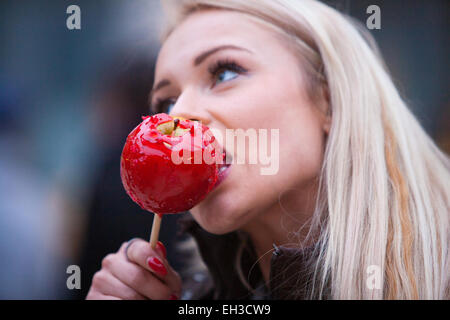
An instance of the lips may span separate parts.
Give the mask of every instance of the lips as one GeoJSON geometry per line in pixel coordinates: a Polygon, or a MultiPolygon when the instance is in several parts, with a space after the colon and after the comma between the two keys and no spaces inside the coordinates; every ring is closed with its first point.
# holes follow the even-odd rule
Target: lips
{"type": "Polygon", "coordinates": [[[222,164],[218,164],[218,177],[216,182],[213,188],[214,189],[216,188],[223,182],[230,172],[231,163],[233,158],[232,157],[229,153],[227,153],[225,149],[223,149],[223,153],[224,157],[223,162],[222,164]],[[227,159],[229,163],[225,163],[227,159]]]}
{"type": "Polygon", "coordinates": [[[216,182],[213,188],[213,189],[219,186],[225,179],[228,175],[229,174],[231,165],[224,165],[226,166],[222,166],[219,170],[218,177],[216,182]]]}

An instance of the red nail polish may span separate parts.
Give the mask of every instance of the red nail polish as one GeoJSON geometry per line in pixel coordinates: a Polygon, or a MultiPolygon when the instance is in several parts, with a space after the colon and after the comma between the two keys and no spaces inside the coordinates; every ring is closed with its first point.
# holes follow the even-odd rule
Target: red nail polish
{"type": "Polygon", "coordinates": [[[170,300],[178,300],[179,298],[174,294],[173,293],[170,297],[170,300]]]}
{"type": "Polygon", "coordinates": [[[167,256],[167,252],[165,247],[161,241],[158,241],[157,244],[158,248],[160,249],[163,254],[163,257],[166,258],[167,256]]]}
{"type": "Polygon", "coordinates": [[[147,261],[149,267],[155,272],[162,276],[165,276],[167,273],[167,271],[161,260],[156,257],[150,257],[147,261]]]}

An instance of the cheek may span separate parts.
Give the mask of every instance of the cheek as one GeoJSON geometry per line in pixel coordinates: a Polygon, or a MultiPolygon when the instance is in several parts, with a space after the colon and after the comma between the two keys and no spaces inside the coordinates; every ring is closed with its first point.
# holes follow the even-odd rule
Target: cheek
{"type": "Polygon", "coordinates": [[[258,74],[248,80],[239,87],[235,88],[233,93],[226,97],[226,106],[221,110],[227,110],[227,117],[235,128],[281,128],[290,124],[295,118],[292,117],[298,116],[299,107],[305,105],[305,100],[302,90],[303,85],[300,78],[291,74],[286,75],[285,70],[274,70],[270,73],[258,74]]]}
{"type": "Polygon", "coordinates": [[[321,121],[315,106],[310,103],[303,93],[294,86],[299,84],[295,83],[289,87],[276,88],[270,93],[260,97],[261,102],[259,113],[264,115],[263,120],[265,128],[279,129],[279,170],[277,174],[274,178],[282,190],[285,184],[301,183],[316,177],[319,173],[322,165],[324,149],[325,137],[321,121]]]}
{"type": "Polygon", "coordinates": [[[307,175],[309,172],[312,176],[317,173],[321,166],[323,156],[324,144],[324,134],[322,123],[315,106],[311,104],[306,96],[306,93],[302,90],[303,84],[295,78],[288,79],[282,84],[272,80],[276,77],[272,77],[262,81],[264,85],[259,84],[257,89],[249,91],[254,93],[248,103],[249,108],[246,111],[246,118],[251,119],[247,121],[256,128],[279,129],[279,146],[280,174],[283,174],[282,170],[292,172],[296,167],[307,175]],[[267,88],[262,91],[261,88],[267,88]]]}
{"type": "MultiPolygon", "coordinates": [[[[303,84],[299,78],[294,76],[290,77],[277,74],[254,79],[245,89],[234,96],[228,116],[239,115],[233,121],[233,127],[246,129],[251,128],[279,129],[279,154],[272,154],[272,158],[278,156],[279,162],[279,171],[272,177],[265,177],[260,175],[260,166],[247,166],[242,174],[248,178],[242,182],[245,186],[248,184],[257,185],[257,180],[263,189],[268,180],[277,185],[277,189],[283,189],[285,184],[299,183],[314,177],[319,173],[322,164],[324,145],[324,135],[320,118],[315,110],[316,106],[310,104],[303,89],[303,84]],[[286,80],[280,83],[279,78],[286,80]]],[[[268,156],[271,149],[268,141],[268,156]]],[[[267,136],[270,137],[270,130],[267,136]]]]}
{"type": "Polygon", "coordinates": [[[312,105],[307,96],[306,91],[298,89],[303,84],[292,81],[290,87],[285,87],[284,94],[279,94],[276,100],[280,103],[272,110],[280,110],[272,115],[273,126],[278,126],[280,131],[280,174],[282,170],[289,171],[296,170],[304,174],[305,178],[312,177],[318,174],[322,163],[324,148],[324,134],[322,122],[316,106],[312,105]]]}
{"type": "Polygon", "coordinates": [[[287,120],[293,124],[280,130],[280,174],[284,175],[289,174],[296,175],[295,172],[299,173],[303,179],[307,179],[315,177],[319,172],[322,164],[324,148],[324,135],[319,122],[312,112],[299,112],[298,117],[293,120],[287,120]]]}

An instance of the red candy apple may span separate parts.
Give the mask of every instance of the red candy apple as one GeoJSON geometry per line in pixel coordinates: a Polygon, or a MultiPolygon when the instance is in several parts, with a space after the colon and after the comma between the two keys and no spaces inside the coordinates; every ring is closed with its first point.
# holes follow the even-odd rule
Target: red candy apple
{"type": "Polygon", "coordinates": [[[217,143],[207,127],[198,122],[178,118],[162,113],[147,117],[143,117],[143,122],[136,127],[128,136],[121,156],[121,179],[126,191],[131,198],[144,209],[159,215],[170,213],[177,213],[189,210],[205,198],[212,189],[217,181],[219,170],[216,162],[204,161],[203,153],[207,151],[211,156],[215,157],[214,145],[217,143]]]}

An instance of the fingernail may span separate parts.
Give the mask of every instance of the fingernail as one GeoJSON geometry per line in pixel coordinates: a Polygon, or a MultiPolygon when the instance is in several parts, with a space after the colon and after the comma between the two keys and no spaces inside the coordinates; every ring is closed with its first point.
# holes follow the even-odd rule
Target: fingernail
{"type": "Polygon", "coordinates": [[[170,296],[170,300],[178,300],[179,299],[177,295],[173,294],[170,296]]]}
{"type": "Polygon", "coordinates": [[[161,241],[158,241],[157,243],[157,247],[160,249],[163,254],[163,257],[166,258],[167,256],[167,252],[165,247],[161,241]]]}
{"type": "Polygon", "coordinates": [[[162,276],[165,276],[167,273],[167,271],[161,260],[156,257],[150,257],[149,259],[148,257],[147,263],[150,268],[151,269],[158,274],[162,276]]]}

